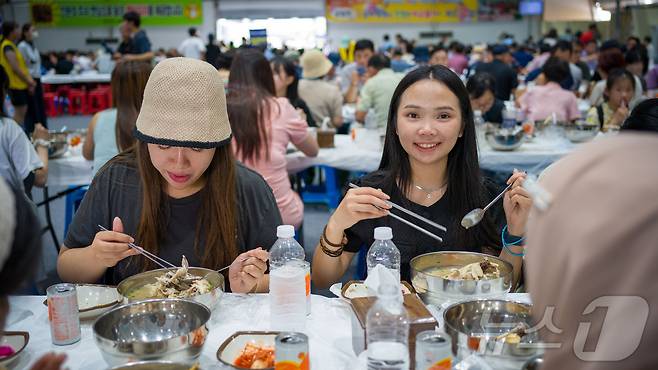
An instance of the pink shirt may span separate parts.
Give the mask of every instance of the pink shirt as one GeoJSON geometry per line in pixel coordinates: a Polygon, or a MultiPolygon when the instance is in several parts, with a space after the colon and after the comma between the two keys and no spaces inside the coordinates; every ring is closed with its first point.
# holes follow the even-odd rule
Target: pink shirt
{"type": "Polygon", "coordinates": [[[460,75],[462,74],[464,69],[468,67],[468,60],[464,54],[454,53],[453,53],[449,59],[448,63],[448,67],[452,69],[456,74],[460,75]]]}
{"type": "Polygon", "coordinates": [[[245,165],[259,173],[272,189],[284,223],[298,228],[302,224],[304,208],[303,203],[298,194],[292,189],[287,170],[286,151],[290,142],[296,145],[301,144],[306,138],[308,134],[307,130],[308,126],[306,121],[301,119],[298,113],[286,98],[273,98],[270,102],[270,121],[268,127],[268,135],[271,142],[269,148],[264,147],[259,161],[244,161],[245,165]],[[265,150],[269,150],[269,160],[264,156],[265,150]]]}
{"type": "Polygon", "coordinates": [[[534,121],[542,121],[549,117],[555,112],[558,120],[564,122],[580,118],[580,113],[578,109],[578,102],[576,97],[573,92],[561,88],[560,85],[554,82],[550,82],[545,85],[535,87],[524,94],[520,99],[521,107],[524,112],[526,117],[534,121]]]}

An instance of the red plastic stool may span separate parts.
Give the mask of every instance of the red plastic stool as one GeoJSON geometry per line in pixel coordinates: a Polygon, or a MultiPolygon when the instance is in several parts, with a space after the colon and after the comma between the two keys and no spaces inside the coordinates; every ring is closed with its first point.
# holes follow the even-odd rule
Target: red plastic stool
{"type": "Polygon", "coordinates": [[[53,117],[59,115],[57,104],[57,100],[58,98],[55,92],[46,92],[43,94],[44,98],[44,103],[46,114],[49,117],[53,117]]]}
{"type": "Polygon", "coordinates": [[[68,85],[64,85],[57,87],[56,94],[61,97],[66,97],[68,98],[70,93],[72,89],[72,87],[68,85]]]}
{"type": "Polygon", "coordinates": [[[95,113],[109,108],[108,99],[109,92],[102,89],[94,89],[89,93],[88,108],[87,110],[90,115],[95,113]]]}
{"type": "Polygon", "coordinates": [[[87,94],[86,91],[78,89],[71,89],[69,95],[69,99],[70,103],[69,107],[69,111],[71,115],[77,114],[86,115],[88,110],[87,94]]]}

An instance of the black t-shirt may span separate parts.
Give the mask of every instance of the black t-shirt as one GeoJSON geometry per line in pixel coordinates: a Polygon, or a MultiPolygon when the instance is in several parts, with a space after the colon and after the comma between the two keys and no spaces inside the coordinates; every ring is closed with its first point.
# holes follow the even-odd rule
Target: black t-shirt
{"type": "Polygon", "coordinates": [[[123,55],[129,54],[133,54],[134,47],[132,39],[128,39],[130,40],[125,40],[120,43],[118,47],[117,52],[123,55]]]}
{"type": "MultiPolygon", "coordinates": [[[[125,163],[114,163],[99,172],[93,181],[70,225],[64,244],[68,248],[77,248],[89,246],[99,230],[97,224],[110,229],[114,217],[120,217],[123,222],[125,234],[135,237],[139,223],[142,200],[141,195],[141,183],[137,169],[125,163]]],[[[236,167],[237,183],[237,203],[238,217],[237,244],[239,253],[261,246],[268,250],[276,240],[276,228],[282,222],[273,193],[263,178],[255,172],[238,163],[236,167]]],[[[176,265],[180,264],[181,255],[185,255],[191,266],[200,266],[200,253],[194,250],[194,241],[196,233],[197,218],[202,202],[201,191],[190,196],[180,199],[168,198],[168,203],[170,216],[166,227],[167,233],[162,239],[158,254],[162,258],[176,265]]],[[[129,263],[132,256],[121,261],[106,273],[105,284],[116,284],[125,278],[139,272],[142,263],[129,263]]],[[[202,233],[200,233],[199,248],[202,252],[205,241],[202,233]]],[[[225,266],[213,266],[217,269],[225,266]]]]}
{"type": "Polygon", "coordinates": [[[504,102],[499,99],[495,99],[494,103],[490,109],[485,113],[484,112],[483,118],[485,122],[498,123],[503,123],[503,111],[505,108],[504,102]]]}
{"type": "Polygon", "coordinates": [[[133,45],[132,49],[130,53],[133,54],[142,54],[151,51],[151,44],[144,30],[140,30],[133,35],[133,45]]]}
{"type": "Polygon", "coordinates": [[[221,52],[219,46],[218,46],[214,44],[207,44],[206,47],[206,61],[212,65],[217,69],[218,69],[218,60],[217,60],[221,52]]]}
{"type": "Polygon", "coordinates": [[[518,83],[518,79],[517,74],[510,66],[499,60],[495,60],[491,62],[479,64],[477,68],[477,72],[486,72],[490,74],[494,77],[496,90],[495,93],[496,98],[504,101],[508,100],[513,89],[517,87],[518,83]]]}
{"type": "MultiPolygon", "coordinates": [[[[355,183],[360,186],[367,186],[383,189],[391,197],[390,201],[448,228],[446,233],[410,216],[404,214],[394,209],[391,212],[406,219],[419,226],[443,238],[442,243],[391,217],[385,217],[361,221],[344,231],[348,240],[344,250],[355,254],[363,247],[368,248],[374,243],[374,228],[383,226],[391,227],[393,232],[393,242],[400,251],[401,255],[401,280],[410,281],[410,268],[409,263],[412,258],[422,254],[439,251],[462,251],[483,252],[482,246],[478,248],[457,245],[455,232],[450,225],[455,225],[455,219],[460,220],[465,215],[458,215],[450,214],[447,198],[443,197],[428,207],[409,201],[396,185],[393,189],[387,189],[381,173],[376,172],[368,175],[355,183]]],[[[501,201],[486,212],[485,217],[492,218],[499,235],[505,223],[505,217],[501,201]]],[[[503,189],[488,180],[484,182],[487,191],[484,199],[491,200],[503,189]]],[[[500,250],[500,241],[498,240],[487,246],[489,249],[500,250]]],[[[481,224],[469,229],[469,232],[481,232],[481,224]]]]}

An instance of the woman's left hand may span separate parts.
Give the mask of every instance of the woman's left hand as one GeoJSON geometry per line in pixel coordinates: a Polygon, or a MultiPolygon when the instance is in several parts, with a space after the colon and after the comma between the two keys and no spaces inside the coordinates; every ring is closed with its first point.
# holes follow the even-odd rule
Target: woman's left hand
{"type": "Polygon", "coordinates": [[[505,193],[503,204],[508,226],[508,233],[517,236],[523,236],[525,233],[525,227],[532,205],[532,199],[528,191],[522,187],[523,182],[528,174],[521,172],[515,171],[509,179],[508,178],[507,184],[513,184],[511,188],[505,193]]]}
{"type": "Polygon", "coordinates": [[[252,291],[264,274],[267,269],[267,261],[269,256],[268,252],[259,247],[241,254],[236,258],[234,262],[230,265],[228,274],[229,278],[229,282],[232,292],[237,293],[247,293],[252,291]]]}

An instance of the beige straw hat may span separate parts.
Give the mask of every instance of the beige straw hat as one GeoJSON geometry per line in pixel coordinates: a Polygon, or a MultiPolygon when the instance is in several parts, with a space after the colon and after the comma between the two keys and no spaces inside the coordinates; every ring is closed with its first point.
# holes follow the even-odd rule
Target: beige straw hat
{"type": "Polygon", "coordinates": [[[334,65],[331,62],[321,51],[316,49],[306,51],[301,58],[301,65],[303,69],[303,78],[312,79],[322,77],[326,75],[334,65]]]}
{"type": "Polygon", "coordinates": [[[159,62],[150,75],[145,88],[142,106],[136,122],[135,137],[144,142],[171,146],[201,148],[214,148],[230,143],[231,137],[231,128],[228,119],[224,86],[217,70],[211,65],[205,62],[189,58],[171,58],[159,62]]]}

